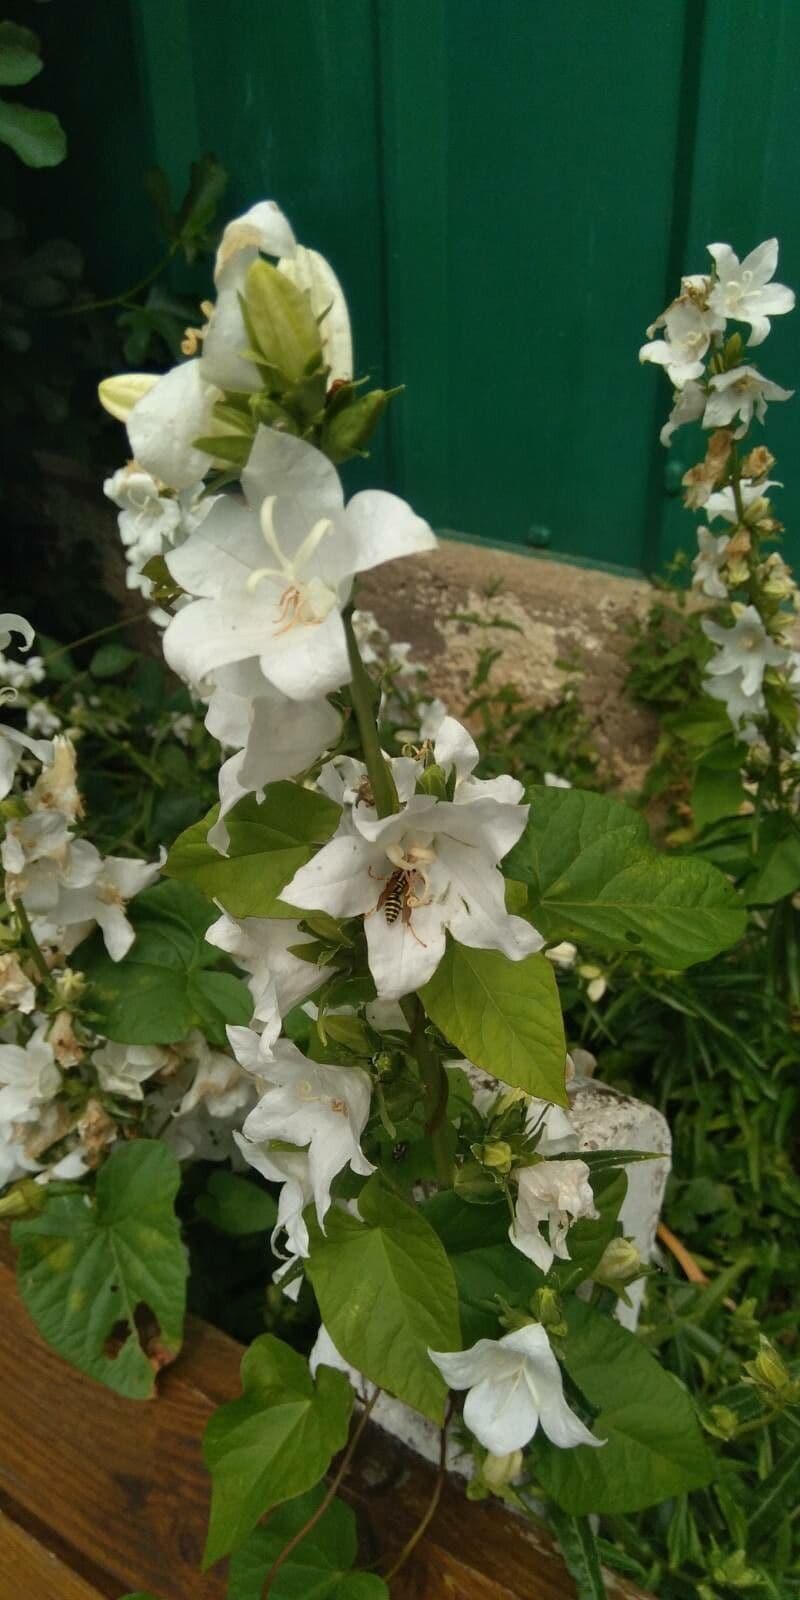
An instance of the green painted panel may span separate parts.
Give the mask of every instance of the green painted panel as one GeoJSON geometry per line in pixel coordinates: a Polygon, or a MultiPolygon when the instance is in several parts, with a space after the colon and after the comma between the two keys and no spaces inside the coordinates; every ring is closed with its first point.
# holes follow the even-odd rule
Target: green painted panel
{"type": "MultiPolygon", "coordinates": [[[[524,545],[532,524],[549,529],[552,549],[637,567],[640,563],[648,465],[655,415],[655,396],[641,390],[636,355],[644,327],[663,298],[680,106],[684,8],[674,0],[633,7],[625,0],[573,0],[567,5],[545,0],[447,0],[442,4],[386,1],[380,15],[391,45],[387,157],[390,257],[399,263],[390,314],[391,378],[409,383],[408,415],[416,448],[401,451],[405,487],[415,493],[420,455],[413,411],[434,362],[437,400],[427,419],[439,461],[432,497],[436,516],[450,528],[524,545]]],[[[421,479],[427,484],[431,474],[424,452],[421,479]]]]}
{"type": "MultiPolygon", "coordinates": [[[[153,261],[156,247],[141,186],[145,168],[159,161],[178,192],[193,157],[211,148],[230,169],[230,214],[267,194],[281,201],[302,239],[331,256],[356,311],[358,365],[378,382],[406,384],[368,470],[408,495],[438,526],[496,542],[625,567],[658,567],[679,542],[691,543],[693,523],[665,493],[666,458],[656,438],[670,399],[659,374],[636,362],[645,327],[665,303],[681,271],[701,264],[706,241],[726,237],[742,251],[774,230],[783,238],[783,280],[800,285],[800,108],[795,80],[800,40],[798,0],[650,0],[294,0],[81,0],[79,28],[68,0],[39,8],[55,103],[69,128],[72,152],[65,167],[39,177],[41,205],[88,245],[93,279],[103,290],[123,287],[153,261]]],[[[800,369],[800,317],[779,322],[764,354],[770,375],[788,384],[800,369]]],[[[789,469],[796,411],[771,412],[770,429],[789,469]]],[[[800,515],[800,482],[786,498],[788,511],[800,515]]]]}
{"type": "MultiPolygon", "coordinates": [[[[777,235],[781,245],[778,278],[800,292],[800,94],[797,77],[800,60],[800,7],[795,0],[749,0],[746,8],[729,0],[708,0],[701,47],[697,127],[686,219],[685,253],[677,271],[704,270],[707,242],[728,241],[741,257],[768,236],[777,235]]],[[[769,408],[765,435],[778,459],[777,477],[786,479],[786,489],[775,498],[787,530],[784,550],[796,566],[800,564],[800,473],[798,469],[798,442],[800,438],[800,309],[792,315],[774,319],[769,339],[753,352],[754,363],[770,378],[799,392],[793,401],[769,408]]],[[[662,452],[660,483],[663,520],[658,558],[667,561],[677,548],[693,549],[695,520],[663,492],[666,452],[662,452]]],[[[669,457],[684,466],[699,454],[699,429],[677,434],[669,457]]]]}

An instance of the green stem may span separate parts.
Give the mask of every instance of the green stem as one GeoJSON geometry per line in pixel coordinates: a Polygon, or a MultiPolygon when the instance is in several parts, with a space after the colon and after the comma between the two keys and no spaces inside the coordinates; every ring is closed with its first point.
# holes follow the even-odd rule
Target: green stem
{"type": "Polygon", "coordinates": [[[376,809],[380,818],[394,814],[400,809],[393,777],[382,752],[372,702],[373,685],[362,660],[352,624],[352,611],[349,607],[343,615],[351,674],[351,692],[364,758],[371,784],[376,809]]]}
{"type": "Polygon", "coordinates": [[[54,314],[61,316],[70,316],[84,314],[124,304],[139,294],[162,274],[180,247],[180,240],[175,240],[166,254],[145,276],[129,289],[119,294],[103,299],[68,307],[54,314]]]}
{"type": "Polygon", "coordinates": [[[51,974],[41,949],[35,937],[25,908],[21,899],[17,899],[14,905],[14,912],[20,927],[23,941],[27,947],[42,982],[49,986],[51,982],[51,974]]]}
{"type": "Polygon", "coordinates": [[[46,653],[42,658],[44,663],[48,663],[57,657],[81,646],[119,631],[143,620],[141,616],[124,618],[103,627],[64,645],[60,645],[46,653]]]}
{"type": "Polygon", "coordinates": [[[320,1520],[335,1498],[339,1488],[348,1470],[375,1403],[381,1391],[377,1387],[370,1398],[366,1403],[336,1472],[330,1483],[328,1490],[316,1509],[283,1549],[267,1573],[263,1591],[263,1600],[268,1600],[274,1579],[287,1560],[302,1541],[320,1520]]]}
{"type": "Polygon", "coordinates": [[[426,1031],[426,1017],[422,1004],[416,995],[409,995],[399,1001],[410,1030],[412,1052],[419,1066],[424,1086],[426,1109],[426,1133],[431,1137],[437,1180],[445,1187],[452,1186],[452,1158],[448,1148],[446,1115],[449,1087],[446,1073],[438,1054],[428,1038],[426,1031]]]}

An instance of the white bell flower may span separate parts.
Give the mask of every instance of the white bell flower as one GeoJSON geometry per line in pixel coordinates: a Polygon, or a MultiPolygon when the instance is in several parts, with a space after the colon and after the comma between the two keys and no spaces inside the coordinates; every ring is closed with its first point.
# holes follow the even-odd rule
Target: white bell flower
{"type": "Polygon", "coordinates": [[[464,1422],[479,1442],[494,1455],[504,1455],[525,1447],[540,1428],[555,1446],[568,1449],[582,1444],[598,1447],[605,1442],[596,1438],[569,1406],[564,1397],[561,1371],[544,1327],[533,1322],[496,1340],[482,1339],[464,1352],[428,1352],[450,1388],[469,1391],[464,1406],[464,1422]]]}
{"type": "Polygon", "coordinates": [[[250,344],[242,315],[240,297],[243,293],[248,270],[261,253],[274,257],[293,256],[296,246],[295,236],[287,219],[273,200],[260,201],[226,226],[217,253],[214,276],[217,290],[217,302],[211,309],[208,324],[202,335],[202,356],[199,363],[204,381],[217,385],[221,389],[248,393],[261,388],[261,380],[255,364],[241,354],[250,344]]]}
{"type": "Polygon", "coordinates": [[[199,480],[176,494],[164,494],[157,480],[133,461],[104,481],[104,492],[120,509],[118,524],[127,562],[126,583],[128,588],[138,590],[148,597],[152,591],[151,581],[143,576],[142,569],[148,561],[182,542],[205,517],[213,504],[214,496],[202,496],[203,484],[199,480]]]}
{"type": "Polygon", "coordinates": [[[296,921],[280,918],[248,918],[237,920],[224,913],[207,930],[205,936],[207,942],[231,955],[240,967],[250,974],[248,985],[254,1004],[255,1020],[271,1026],[277,1016],[280,1032],[280,1021],[287,1012],[306,999],[326,980],[326,970],[291,953],[294,947],[315,942],[310,936],[302,933],[296,921]]]}
{"type": "Polygon", "coordinates": [[[544,1273],[549,1271],[555,1257],[568,1261],[567,1234],[572,1224],[580,1218],[597,1218],[587,1162],[577,1159],[573,1161],[546,1160],[519,1172],[515,1219],[509,1231],[510,1241],[544,1273]],[[542,1222],[546,1225],[546,1236],[540,1232],[542,1222]]]}
{"type": "Polygon", "coordinates": [[[787,401],[795,391],[785,389],[764,377],[754,367],[744,365],[712,376],[709,381],[710,391],[703,415],[703,427],[708,428],[728,427],[738,415],[741,425],[734,431],[733,438],[742,438],[747,431],[754,415],[762,424],[766,416],[767,402],[787,401]]]}
{"type": "Polygon", "coordinates": [[[61,1074],[55,1062],[53,1049],[46,1036],[50,1025],[49,1020],[40,1025],[25,1045],[0,1044],[0,1122],[26,1122],[35,1121],[40,1111],[58,1092],[61,1085],[61,1074]]]}
{"type": "Polygon", "coordinates": [[[290,700],[316,699],[347,681],[350,674],[341,609],[349,598],[354,575],[395,558],[435,547],[433,531],[399,497],[378,490],[361,491],[345,506],[341,483],[333,465],[312,444],[260,427],[242,481],[248,503],[220,496],[200,528],[165,559],[173,577],[196,601],[174,616],[163,639],[167,662],[183,677],[194,683],[221,667],[257,657],[264,677],[290,700]]]}
{"type": "Polygon", "coordinates": [[[219,774],[220,813],[208,834],[208,843],[225,854],[230,840],[224,818],[239,800],[251,793],[259,793],[267,784],[300,775],[328,748],[336,743],[341,731],[341,718],[325,697],[304,701],[302,715],[298,715],[297,703],[267,683],[255,658],[220,669],[216,674],[205,720],[206,729],[221,743],[237,751],[222,765],[219,774]]]}
{"type": "Polygon", "coordinates": [[[144,1097],[143,1085],[147,1080],[167,1066],[169,1059],[167,1050],[159,1046],[142,1046],[106,1041],[92,1054],[92,1064],[96,1072],[100,1088],[106,1093],[134,1101],[142,1101],[144,1097]]]}
{"type": "Polygon", "coordinates": [[[51,741],[37,739],[9,725],[0,723],[0,800],[5,799],[11,790],[19,763],[27,752],[42,764],[49,764],[53,758],[53,747],[51,741]]]}
{"type": "Polygon", "coordinates": [[[31,870],[26,867],[15,884],[32,919],[33,931],[40,942],[58,945],[67,955],[90,933],[95,923],[100,927],[108,954],[117,962],[126,955],[134,940],[134,931],[125,914],[125,906],[128,900],[155,882],[160,872],[160,864],[124,858],[103,857],[88,840],[77,840],[70,843],[66,860],[61,868],[54,860],[43,864],[48,870],[37,875],[36,866],[31,870]]]}
{"type": "Polygon", "coordinates": [[[703,414],[706,404],[706,391],[704,385],[694,380],[690,380],[674,393],[672,410],[668,419],[660,431],[660,441],[665,447],[669,446],[676,430],[685,424],[699,419],[703,414]]]}
{"type": "Polygon", "coordinates": [[[359,1142],[369,1115],[371,1094],[370,1078],[362,1069],[310,1062],[289,1040],[280,1040],[275,1046],[275,1058],[268,1066],[272,1085],[247,1118],[242,1129],[244,1137],[257,1144],[276,1139],[308,1149],[309,1178],[320,1227],[331,1204],[331,1185],[337,1174],[347,1166],[356,1174],[368,1177],[375,1169],[363,1155],[359,1142]]]}
{"type": "Polygon", "coordinates": [[[720,571],[725,563],[727,550],[730,543],[730,537],[726,535],[716,536],[706,527],[697,529],[698,553],[692,564],[693,575],[692,585],[710,598],[723,599],[727,597],[728,589],[720,571]]]}
{"type": "Polygon", "coordinates": [[[395,1000],[422,987],[432,975],[444,954],[447,930],[465,946],[501,950],[514,961],[542,947],[542,937],[526,921],[505,911],[505,882],[497,865],[523,834],[529,809],[519,803],[523,787],[508,776],[484,782],[470,776],[478,753],[468,734],[450,717],[442,725],[434,752],[438,764],[457,774],[453,801],[414,793],[397,813],[380,820],[369,805],[357,804],[349,815],[353,826],[344,828],[288,883],[283,895],[292,906],[326,911],[338,918],[364,915],[369,963],[379,997],[395,1000]]]}
{"type": "Polygon", "coordinates": [[[753,742],[756,733],[752,730],[753,719],[765,715],[766,703],[761,687],[749,692],[744,690],[741,670],[734,671],[705,679],[703,686],[706,693],[723,704],[730,720],[748,742],[753,742]]]}
{"type": "Polygon", "coordinates": [[[176,1110],[176,1117],[186,1117],[202,1106],[211,1118],[228,1119],[252,1107],[257,1094],[262,1085],[242,1069],[242,1064],[227,1053],[211,1048],[203,1036],[195,1030],[184,1047],[188,1061],[193,1069],[193,1079],[176,1110]]]}
{"type": "Polygon", "coordinates": [[[717,653],[706,665],[705,671],[715,677],[721,677],[736,673],[740,675],[741,689],[746,696],[755,696],[761,689],[765,670],[769,666],[784,666],[788,658],[787,649],[770,637],[755,606],[749,605],[737,609],[733,627],[724,627],[708,619],[702,621],[703,632],[717,647],[717,653]]]}
{"type": "MultiPolygon", "coordinates": [[[[721,518],[730,523],[739,522],[739,516],[733,487],[729,485],[710,494],[704,508],[709,521],[721,518]]],[[[741,503],[745,513],[760,499],[766,497],[770,488],[783,486],[779,480],[763,480],[755,482],[743,477],[739,484],[741,503]]]]}
{"type": "Polygon", "coordinates": [[[715,263],[716,277],[709,298],[709,306],[723,318],[749,323],[752,328],[747,344],[752,347],[761,344],[770,332],[770,316],[790,312],[795,306],[795,294],[790,288],[772,282],[778,259],[778,239],[773,237],[759,245],[740,262],[730,245],[723,243],[710,244],[708,249],[715,263]]]}
{"type": "Polygon", "coordinates": [[[27,1016],[34,1010],[36,1003],[36,986],[21,965],[17,954],[13,951],[0,955],[0,1010],[12,1010],[27,1016]]]}
{"type": "Polygon", "coordinates": [[[222,397],[222,391],[204,378],[199,360],[190,360],[171,369],[135,404],[128,416],[126,425],[132,453],[139,466],[173,490],[187,489],[204,477],[212,463],[212,458],[204,451],[196,449],[193,441],[225,431],[214,420],[214,406],[222,397]]]}
{"type": "Polygon", "coordinates": [[[704,358],[708,349],[712,334],[720,321],[706,312],[691,298],[681,297],[665,312],[662,320],[666,328],[666,339],[653,340],[640,348],[639,355],[640,362],[652,362],[663,366],[675,388],[680,390],[688,381],[698,379],[704,371],[704,358]]]}
{"type": "Polygon", "coordinates": [[[244,1160],[270,1182],[280,1184],[277,1219],[271,1237],[271,1245],[274,1253],[279,1254],[278,1240],[284,1235],[285,1252],[290,1264],[308,1257],[310,1244],[308,1230],[302,1214],[313,1197],[309,1157],[305,1151],[273,1151],[268,1142],[257,1143],[238,1133],[234,1133],[235,1142],[244,1160]]]}

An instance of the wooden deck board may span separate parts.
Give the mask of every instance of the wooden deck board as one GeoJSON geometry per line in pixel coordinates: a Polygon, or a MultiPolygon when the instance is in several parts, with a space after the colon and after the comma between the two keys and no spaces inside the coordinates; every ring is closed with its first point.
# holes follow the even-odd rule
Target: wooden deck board
{"type": "MultiPolygon", "coordinates": [[[[11,1520],[7,1549],[34,1555],[35,1538],[41,1539],[41,1573],[52,1573],[54,1561],[74,1577],[72,1588],[9,1586],[0,1552],[0,1600],[88,1600],[148,1588],[162,1600],[225,1600],[225,1564],[204,1575],[199,1570],[207,1517],[210,1484],[200,1455],[202,1432],[216,1405],[238,1395],[241,1347],[219,1331],[190,1319],[181,1358],[161,1374],[158,1398],[150,1402],[125,1401],[67,1366],[39,1337],[17,1295],[8,1240],[0,1235],[0,1500],[11,1520]]],[[[392,1600],[571,1600],[576,1591],[551,1541],[493,1502],[468,1504],[458,1483],[447,1483],[432,1527],[392,1587],[392,1600]]],[[[433,1470],[375,1427],[363,1439],[346,1493],[359,1514],[363,1561],[386,1570],[420,1520],[436,1480],[433,1470]]],[[[620,1600],[633,1600],[639,1591],[616,1580],[608,1591],[620,1600]]]]}

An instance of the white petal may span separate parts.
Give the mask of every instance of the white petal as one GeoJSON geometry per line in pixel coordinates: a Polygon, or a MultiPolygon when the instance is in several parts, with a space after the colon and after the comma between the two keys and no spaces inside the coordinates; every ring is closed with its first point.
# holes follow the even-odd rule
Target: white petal
{"type": "Polygon", "coordinates": [[[524,1380],[523,1370],[521,1366],[516,1376],[502,1379],[486,1379],[470,1390],[464,1405],[464,1422],[480,1443],[494,1455],[504,1455],[523,1448],[535,1434],[539,1420],[539,1413],[531,1390],[524,1380]]]}
{"type": "Polygon", "coordinates": [[[227,224],[217,253],[215,265],[215,280],[219,284],[228,268],[236,262],[242,251],[247,252],[249,259],[260,252],[275,257],[288,256],[294,252],[296,240],[291,226],[275,200],[264,200],[256,203],[247,211],[227,224]]]}
{"type": "Polygon", "coordinates": [[[294,701],[308,701],[327,694],[349,681],[350,671],[346,638],[340,613],[334,607],[322,621],[308,624],[298,624],[284,633],[263,641],[259,659],[263,673],[281,692],[294,701]]]}
{"type": "Polygon", "coordinates": [[[17,633],[21,635],[24,641],[23,649],[29,649],[35,636],[35,631],[29,622],[19,614],[11,613],[1,613],[0,618],[0,650],[5,651],[11,640],[12,633],[17,633]]]}
{"type": "Polygon", "coordinates": [[[184,489],[195,483],[210,469],[211,457],[193,447],[193,440],[214,433],[213,405],[220,396],[219,391],[203,379],[199,361],[189,361],[170,370],[133,408],[127,420],[127,430],[133,454],[140,465],[173,489],[184,489]]]}
{"type": "Polygon", "coordinates": [[[438,542],[428,523],[416,515],[408,504],[397,496],[381,490],[367,490],[356,494],[347,506],[346,521],[354,542],[355,554],[351,571],[363,572],[389,560],[434,549],[438,542]]]}
{"type": "Polygon", "coordinates": [[[414,908],[407,923],[400,917],[392,924],[387,923],[383,910],[377,911],[365,921],[369,965],[379,998],[398,999],[419,989],[432,977],[444,954],[445,938],[441,909],[435,905],[414,908]]]}
{"type": "Polygon", "coordinates": [[[242,500],[228,496],[219,496],[202,523],[181,546],[168,552],[165,558],[171,575],[189,593],[203,598],[247,597],[247,584],[254,569],[269,565],[267,550],[258,521],[242,500]]]}
{"type": "Polygon", "coordinates": [[[435,761],[447,771],[453,767],[459,779],[469,775],[477,764],[479,759],[479,752],[474,740],[464,727],[454,717],[446,716],[441,723],[435,739],[434,752],[435,761]]]}
{"type": "Polygon", "coordinates": [[[299,870],[282,891],[282,898],[289,904],[299,908],[324,910],[334,917],[341,918],[363,914],[376,904],[383,885],[379,877],[370,877],[370,864],[375,875],[383,871],[384,853],[371,848],[359,838],[351,835],[334,839],[322,848],[312,860],[299,870]]]}
{"type": "Polygon", "coordinates": [[[249,503],[257,512],[266,498],[275,496],[281,503],[281,514],[293,517],[296,529],[305,534],[323,517],[335,518],[344,505],[343,491],[336,469],[324,454],[309,443],[261,425],[257,431],[247,464],[242,475],[242,484],[249,503]]]}

